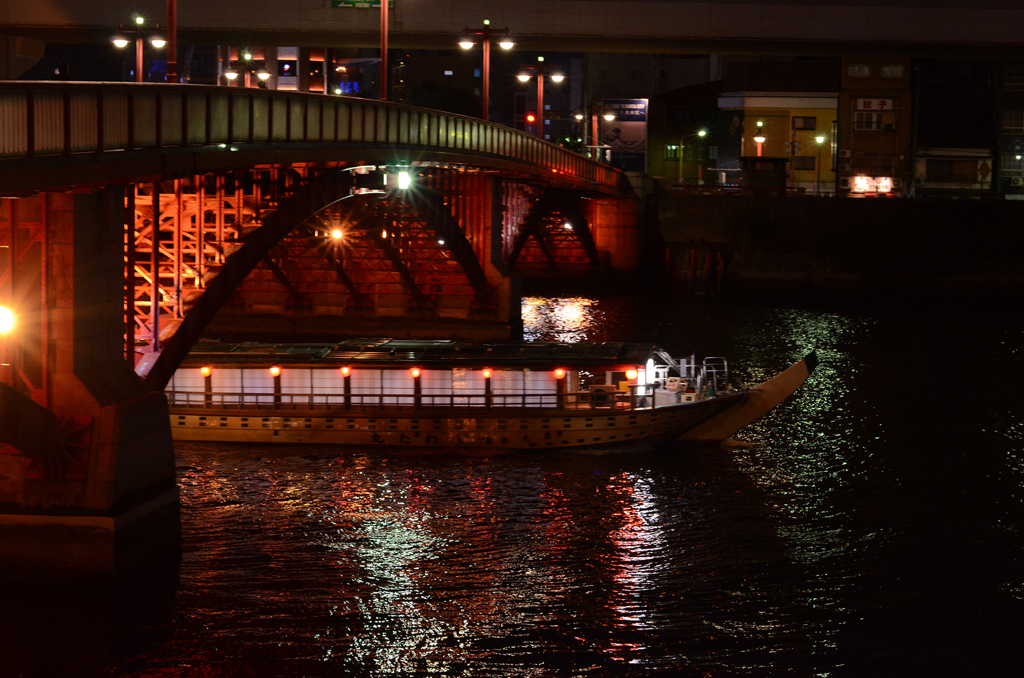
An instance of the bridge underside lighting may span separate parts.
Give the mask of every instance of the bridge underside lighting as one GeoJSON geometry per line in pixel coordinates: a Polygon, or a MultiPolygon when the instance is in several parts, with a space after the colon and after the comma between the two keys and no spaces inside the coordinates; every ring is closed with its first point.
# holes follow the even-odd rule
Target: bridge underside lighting
{"type": "Polygon", "coordinates": [[[10,332],[13,328],[15,324],[15,318],[13,312],[9,309],[5,307],[0,307],[0,334],[4,334],[10,332]]]}
{"type": "Polygon", "coordinates": [[[331,238],[335,240],[339,240],[343,238],[344,234],[341,229],[333,229],[331,232],[331,238]]]}

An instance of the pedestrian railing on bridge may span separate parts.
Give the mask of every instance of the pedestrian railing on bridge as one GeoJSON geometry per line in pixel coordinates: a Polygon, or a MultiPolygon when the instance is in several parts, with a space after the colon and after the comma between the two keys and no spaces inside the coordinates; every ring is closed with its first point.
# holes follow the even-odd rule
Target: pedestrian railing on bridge
{"type": "Polygon", "coordinates": [[[605,193],[620,193],[627,184],[624,175],[612,168],[515,129],[462,116],[382,101],[272,90],[191,85],[13,81],[0,83],[0,165],[13,170],[11,161],[41,159],[84,154],[99,154],[106,160],[113,153],[188,147],[218,151],[243,145],[272,148],[335,145],[385,148],[393,152],[438,153],[439,158],[456,156],[461,163],[489,165],[512,162],[538,173],[562,174],[566,180],[583,182],[605,193]]]}

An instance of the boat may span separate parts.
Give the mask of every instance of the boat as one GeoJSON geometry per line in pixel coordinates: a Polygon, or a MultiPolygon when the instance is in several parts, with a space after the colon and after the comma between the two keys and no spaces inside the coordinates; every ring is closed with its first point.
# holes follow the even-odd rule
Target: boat
{"type": "Polygon", "coordinates": [[[777,376],[754,388],[736,389],[730,385],[728,361],[721,357],[675,359],[652,343],[476,343],[436,340],[353,339],[331,343],[286,344],[198,342],[165,389],[175,440],[339,445],[485,453],[549,449],[606,451],[649,449],[670,439],[711,443],[723,442],[790,396],[803,384],[818,363],[813,351],[777,376]]]}

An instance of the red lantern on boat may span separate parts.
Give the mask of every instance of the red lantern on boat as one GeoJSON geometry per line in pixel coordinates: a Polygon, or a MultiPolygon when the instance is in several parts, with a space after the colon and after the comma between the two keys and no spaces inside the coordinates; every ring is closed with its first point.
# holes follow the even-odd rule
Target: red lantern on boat
{"type": "Polygon", "coordinates": [[[200,368],[200,372],[202,376],[207,377],[211,375],[212,371],[211,367],[209,366],[204,366],[200,368]]]}
{"type": "Polygon", "coordinates": [[[638,370],[630,368],[626,371],[626,375],[627,379],[632,380],[637,379],[638,375],[638,370]]]}
{"type": "Polygon", "coordinates": [[[485,379],[489,379],[493,377],[493,372],[491,368],[485,368],[481,371],[485,379]]]}
{"type": "Polygon", "coordinates": [[[417,367],[414,367],[410,369],[410,373],[413,378],[419,378],[421,374],[421,370],[417,367]]]}
{"type": "Polygon", "coordinates": [[[281,368],[280,367],[275,365],[271,367],[269,371],[272,376],[277,377],[279,376],[281,372],[281,368]]]}
{"type": "Polygon", "coordinates": [[[345,366],[340,368],[340,369],[342,376],[346,377],[350,376],[351,372],[351,368],[349,366],[345,366]]]}
{"type": "Polygon", "coordinates": [[[556,379],[560,380],[564,378],[566,374],[566,370],[562,368],[556,368],[554,371],[554,375],[556,379]]]}

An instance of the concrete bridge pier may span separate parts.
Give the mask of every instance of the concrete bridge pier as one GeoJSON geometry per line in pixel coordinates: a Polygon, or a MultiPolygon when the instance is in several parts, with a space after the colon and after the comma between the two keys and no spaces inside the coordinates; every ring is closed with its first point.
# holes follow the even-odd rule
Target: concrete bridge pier
{"type": "Polygon", "coordinates": [[[42,193],[29,198],[0,199],[0,304],[12,307],[18,321],[0,345],[0,477],[0,574],[9,580],[58,580],[112,576],[157,558],[177,558],[180,540],[179,506],[166,401],[162,393],[148,392],[124,357],[124,187],[111,187],[91,192],[42,193]]]}

